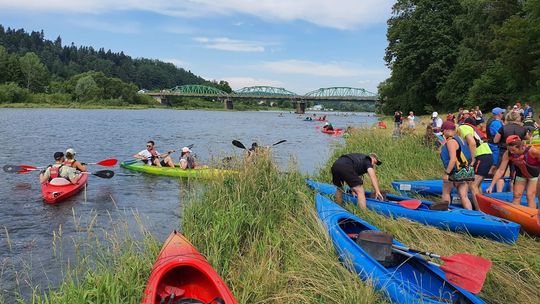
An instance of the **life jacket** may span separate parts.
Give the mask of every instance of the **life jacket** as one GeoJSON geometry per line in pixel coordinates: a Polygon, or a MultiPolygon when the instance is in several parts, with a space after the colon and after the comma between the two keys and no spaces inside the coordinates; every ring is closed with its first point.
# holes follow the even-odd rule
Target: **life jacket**
{"type": "Polygon", "coordinates": [[[534,123],[535,121],[532,117],[528,117],[526,118],[525,118],[523,122],[524,126],[529,126],[534,127],[534,123]]]}
{"type": "Polygon", "coordinates": [[[383,121],[379,121],[378,123],[378,127],[382,129],[386,129],[387,127],[386,123],[383,121]]]}
{"type": "Polygon", "coordinates": [[[458,171],[462,168],[466,167],[470,164],[471,160],[471,155],[470,151],[468,147],[459,136],[451,137],[446,140],[447,143],[442,146],[441,151],[440,157],[446,169],[450,160],[450,157],[448,149],[447,144],[449,140],[453,139],[457,141],[459,146],[456,152],[456,157],[457,159],[455,167],[453,168],[453,172],[458,171]]]}
{"type": "Polygon", "coordinates": [[[530,178],[537,177],[540,173],[540,159],[533,158],[530,154],[530,150],[531,146],[527,146],[524,151],[524,153],[520,155],[518,154],[512,154],[508,151],[509,155],[509,159],[512,163],[521,173],[525,178],[530,178]]]}
{"type": "Polygon", "coordinates": [[[75,159],[71,160],[67,160],[67,159],[62,163],[65,165],[70,166],[68,167],[73,167],[73,166],[76,161],[75,159]]]}
{"type": "Polygon", "coordinates": [[[488,141],[488,139],[486,135],[487,134],[483,132],[475,126],[469,123],[465,123],[463,124],[469,126],[474,130],[474,134],[475,133],[473,137],[475,141],[476,145],[476,147],[478,147],[483,143],[488,141]]]}
{"type": "Polygon", "coordinates": [[[57,167],[52,165],[50,166],[49,167],[49,181],[53,180],[52,179],[61,177],[60,175],[60,171],[64,164],[61,164],[61,165],[57,167]]]}

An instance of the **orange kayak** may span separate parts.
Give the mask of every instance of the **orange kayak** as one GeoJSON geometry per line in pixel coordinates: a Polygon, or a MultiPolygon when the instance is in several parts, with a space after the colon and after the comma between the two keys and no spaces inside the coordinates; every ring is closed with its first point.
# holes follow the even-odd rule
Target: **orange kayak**
{"type": "Polygon", "coordinates": [[[74,195],[82,190],[86,184],[88,178],[88,174],[82,174],[76,184],[71,184],[71,183],[64,185],[53,185],[48,182],[41,184],[42,197],[46,203],[51,204],[57,203],[70,197],[74,195]]]}
{"type": "Polygon", "coordinates": [[[151,272],[141,304],[168,303],[214,303],[235,304],[237,302],[229,289],[218,274],[208,262],[184,236],[174,230],[165,242],[151,272]]]}
{"type": "Polygon", "coordinates": [[[512,221],[521,225],[522,230],[532,235],[540,235],[540,218],[538,209],[520,205],[516,205],[499,199],[489,197],[481,194],[476,195],[480,210],[485,213],[512,221]]]}

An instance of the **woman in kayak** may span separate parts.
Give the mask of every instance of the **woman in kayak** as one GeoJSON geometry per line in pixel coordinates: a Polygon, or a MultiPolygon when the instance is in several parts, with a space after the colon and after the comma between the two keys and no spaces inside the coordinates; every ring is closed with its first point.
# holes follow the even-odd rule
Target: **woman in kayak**
{"type": "Polygon", "coordinates": [[[81,175],[76,173],[75,169],[70,167],[63,164],[65,160],[64,153],[60,152],[55,152],[54,155],[55,162],[53,165],[49,165],[45,170],[41,171],[39,178],[41,184],[49,182],[56,178],[61,178],[65,179],[74,184],[78,181],[81,175]]]}
{"type": "Polygon", "coordinates": [[[537,191],[538,176],[540,172],[540,150],[537,149],[531,146],[526,146],[523,140],[517,135],[511,135],[506,140],[507,152],[503,154],[500,166],[496,172],[490,185],[486,192],[491,193],[495,184],[504,174],[510,161],[513,164],[516,170],[516,175],[513,190],[513,204],[520,205],[522,196],[525,190],[527,191],[526,195],[529,208],[536,208],[536,204],[535,199],[537,191]]]}
{"type": "Polygon", "coordinates": [[[471,159],[470,151],[467,145],[460,137],[456,136],[456,127],[454,123],[450,121],[445,121],[441,128],[445,141],[441,148],[440,157],[444,166],[445,172],[443,178],[442,201],[450,203],[451,201],[450,195],[453,188],[457,188],[458,194],[461,200],[462,205],[466,209],[472,210],[472,206],[468,196],[468,182],[469,182],[475,179],[474,168],[470,165],[471,159]]]}
{"type": "Polygon", "coordinates": [[[190,169],[203,168],[207,166],[202,166],[197,162],[195,158],[191,153],[192,151],[187,147],[183,147],[181,151],[181,154],[180,161],[179,165],[181,169],[190,169]]]}
{"type": "Polygon", "coordinates": [[[87,170],[86,165],[80,162],[75,159],[76,152],[73,148],[68,148],[65,153],[65,158],[64,165],[66,165],[70,167],[72,167],[81,172],[86,172],[87,170]]]}

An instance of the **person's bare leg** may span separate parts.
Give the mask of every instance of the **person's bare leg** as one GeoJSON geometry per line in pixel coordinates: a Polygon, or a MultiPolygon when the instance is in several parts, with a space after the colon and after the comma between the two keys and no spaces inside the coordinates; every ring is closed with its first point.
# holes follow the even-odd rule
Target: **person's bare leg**
{"type": "Polygon", "coordinates": [[[449,182],[443,182],[442,199],[445,202],[451,203],[451,199],[450,195],[453,188],[453,183],[449,182]]]}
{"type": "Polygon", "coordinates": [[[471,202],[468,197],[468,193],[469,187],[468,183],[464,182],[457,184],[458,193],[460,197],[463,208],[470,210],[472,210],[472,206],[471,202]]]}
{"type": "Polygon", "coordinates": [[[360,186],[353,187],[351,190],[356,194],[357,198],[358,207],[362,209],[366,209],[366,202],[365,191],[362,185],[358,185],[360,186]]]}
{"type": "Polygon", "coordinates": [[[343,190],[339,187],[337,187],[335,195],[335,199],[338,204],[343,205],[342,194],[343,196],[343,190]]]}
{"type": "Polygon", "coordinates": [[[516,180],[514,184],[513,191],[513,198],[512,203],[516,205],[521,205],[521,199],[526,186],[527,181],[521,181],[523,180],[518,181],[516,180]]]}
{"type": "Polygon", "coordinates": [[[536,186],[537,182],[533,180],[528,180],[527,187],[527,202],[529,207],[533,208],[537,208],[535,199],[536,197],[536,186]]]}
{"type": "Polygon", "coordinates": [[[479,206],[476,199],[476,195],[482,193],[481,186],[480,186],[484,178],[484,177],[479,175],[475,175],[475,179],[470,184],[470,190],[472,194],[472,202],[474,206],[475,210],[479,210],[479,206]]]}

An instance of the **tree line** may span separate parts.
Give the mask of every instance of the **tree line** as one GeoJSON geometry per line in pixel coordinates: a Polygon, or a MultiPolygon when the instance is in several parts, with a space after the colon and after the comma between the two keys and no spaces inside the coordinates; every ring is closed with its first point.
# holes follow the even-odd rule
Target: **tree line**
{"type": "Polygon", "coordinates": [[[462,106],[472,107],[477,105],[484,109],[512,104],[517,101],[537,103],[540,99],[540,0],[397,0],[393,7],[392,15],[388,22],[387,38],[388,42],[384,59],[391,70],[391,76],[379,85],[379,91],[384,113],[391,113],[397,110],[425,113],[435,110],[448,110],[453,111],[462,106]]]}
{"type": "Polygon", "coordinates": [[[228,92],[232,91],[227,81],[208,81],[197,75],[168,63],[157,60],[142,58],[133,59],[122,52],[117,53],[101,48],[97,50],[88,46],[63,45],[60,36],[53,41],[45,39],[43,31],[27,33],[22,29],[5,28],[0,24],[0,102],[47,102],[58,103],[81,102],[100,102],[124,104],[150,103],[149,97],[136,93],[141,89],[154,90],[171,88],[178,85],[191,84],[209,85],[228,92]]]}

